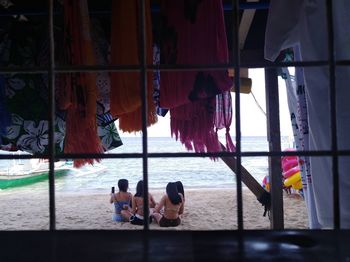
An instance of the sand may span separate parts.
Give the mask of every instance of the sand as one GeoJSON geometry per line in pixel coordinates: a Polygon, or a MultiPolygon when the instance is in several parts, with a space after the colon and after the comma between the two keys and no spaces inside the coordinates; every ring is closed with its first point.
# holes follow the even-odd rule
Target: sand
{"type": "MultiPolygon", "coordinates": [[[[236,196],[235,189],[185,189],[186,198],[185,207],[185,211],[182,217],[181,225],[172,230],[232,230],[237,229],[237,219],[236,196]]],[[[109,202],[109,194],[95,194],[91,193],[87,194],[77,192],[73,194],[68,194],[56,193],[56,229],[86,229],[125,230],[142,229],[141,226],[132,225],[127,222],[122,223],[112,221],[111,219],[114,207],[109,202]]],[[[0,195],[0,230],[49,230],[49,204],[48,195],[35,193],[29,195],[17,194],[12,192],[8,194],[5,189],[0,195]]],[[[247,190],[243,190],[243,217],[244,229],[270,229],[270,222],[267,216],[263,217],[264,209],[251,192],[247,190]]],[[[305,204],[304,200],[297,195],[290,195],[284,194],[284,220],[286,229],[308,229],[308,221],[305,204]]],[[[158,202],[164,192],[163,190],[153,190],[151,193],[158,202]]],[[[150,229],[159,230],[163,230],[154,222],[150,224],[150,229]]]]}

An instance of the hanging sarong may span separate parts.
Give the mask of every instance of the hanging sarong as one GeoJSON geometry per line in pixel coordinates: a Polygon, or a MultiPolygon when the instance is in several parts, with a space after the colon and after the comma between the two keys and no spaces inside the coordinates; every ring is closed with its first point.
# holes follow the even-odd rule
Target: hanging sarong
{"type": "MultiPolygon", "coordinates": [[[[96,78],[96,73],[66,73],[64,76],[64,82],[59,96],[61,109],[67,110],[66,121],[65,153],[102,153],[103,149],[97,134],[96,115],[96,101],[97,97],[96,78]]],[[[90,22],[87,3],[87,0],[64,0],[64,34],[65,44],[64,48],[65,56],[65,63],[73,65],[94,65],[96,61],[90,34],[90,22]]],[[[78,167],[86,163],[93,164],[93,159],[80,159],[74,161],[74,166],[78,167]]],[[[99,159],[94,160],[99,161],[99,159]]]]}
{"type": "MultiPolygon", "coordinates": [[[[160,107],[160,101],[159,103],[160,93],[160,72],[159,70],[155,70],[153,74],[153,88],[154,86],[153,95],[153,100],[156,107],[156,111],[157,115],[162,116],[164,117],[168,112],[169,110],[165,108],[160,107]]],[[[160,50],[159,46],[155,44],[153,47],[153,65],[158,66],[160,65],[160,50]]]]}
{"type": "MultiPolygon", "coordinates": [[[[161,64],[199,65],[218,64],[228,63],[228,55],[227,40],[224,21],[222,2],[214,0],[192,1],[180,1],[162,0],[162,15],[161,48],[161,64]],[[194,1],[196,4],[191,5],[194,1]]],[[[161,72],[161,85],[160,106],[167,108],[171,108],[197,100],[214,96],[230,89],[233,81],[229,78],[227,70],[196,70],[194,71],[171,71],[161,72]]]]}
{"type": "MultiPolygon", "coordinates": [[[[0,135],[0,150],[15,151],[20,150],[34,154],[48,154],[49,150],[48,145],[48,110],[49,106],[48,95],[48,81],[47,74],[4,74],[4,83],[5,95],[2,106],[6,105],[6,109],[9,114],[9,123],[6,129],[6,133],[0,135]]],[[[12,65],[19,66],[27,65],[40,66],[47,66],[49,54],[48,47],[46,18],[37,17],[31,18],[28,22],[20,21],[10,18],[1,24],[0,29],[0,61],[1,65],[6,66],[12,65]]],[[[106,110],[100,110],[97,115],[98,135],[104,150],[107,151],[122,145],[121,141],[112,118],[106,110]]],[[[64,152],[66,128],[65,118],[67,113],[56,108],[56,115],[54,121],[54,140],[55,152],[58,154],[64,152]]],[[[56,79],[57,87],[59,88],[60,78],[56,79]]],[[[105,104],[100,108],[108,108],[105,104]]]]}
{"type": "MultiPolygon", "coordinates": [[[[162,71],[160,79],[160,107],[170,108],[171,120],[171,133],[189,149],[193,149],[197,152],[212,151],[221,151],[221,149],[214,126],[219,120],[215,121],[216,113],[216,95],[229,91],[232,86],[232,79],[229,78],[227,70],[203,70],[179,71],[162,71]]],[[[190,1],[180,1],[162,0],[162,12],[160,36],[161,56],[161,64],[199,65],[218,64],[228,64],[228,52],[222,2],[214,0],[190,1]]],[[[227,100],[231,109],[231,100],[227,100]]],[[[228,120],[227,127],[232,123],[228,120]]],[[[233,148],[230,143],[229,150],[233,148]]]]}
{"type": "MultiPolygon", "coordinates": [[[[140,65],[140,44],[139,30],[139,8],[137,0],[130,0],[126,1],[112,1],[111,49],[111,65],[140,65]]],[[[140,72],[113,72],[111,75],[111,91],[110,95],[111,107],[111,112],[113,116],[119,118],[119,126],[121,130],[128,132],[138,131],[142,130],[142,120],[141,107],[142,103],[141,94],[141,77],[140,72]]],[[[150,7],[150,0],[145,0],[145,33],[146,47],[145,51],[147,64],[152,65],[152,31],[150,7]]],[[[146,83],[147,87],[147,105],[148,109],[147,120],[147,126],[149,126],[157,121],[155,106],[153,102],[153,81],[152,72],[147,73],[147,79],[146,83]]]]}
{"type": "Polygon", "coordinates": [[[226,145],[226,150],[230,152],[234,152],[236,148],[235,147],[232,141],[230,134],[230,128],[232,121],[232,101],[231,94],[229,91],[223,93],[216,96],[216,107],[214,123],[216,130],[216,136],[218,130],[221,129],[225,128],[226,132],[225,131],[226,145]]]}

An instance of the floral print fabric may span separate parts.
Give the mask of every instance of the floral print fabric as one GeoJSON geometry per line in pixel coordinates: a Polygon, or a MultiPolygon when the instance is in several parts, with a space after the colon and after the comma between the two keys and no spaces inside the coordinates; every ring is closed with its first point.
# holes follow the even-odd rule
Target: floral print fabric
{"type": "MultiPolygon", "coordinates": [[[[4,96],[0,106],[5,108],[10,114],[11,121],[2,135],[0,132],[0,149],[10,151],[20,150],[35,154],[36,153],[48,153],[48,129],[49,125],[48,120],[48,109],[49,107],[47,81],[48,78],[46,74],[20,74],[16,73],[3,75],[4,86],[4,96]]],[[[1,66],[37,66],[47,64],[48,52],[46,34],[46,24],[39,20],[41,18],[31,18],[29,22],[17,21],[12,18],[0,24],[0,62],[1,66]]],[[[97,117],[97,131],[104,151],[119,147],[122,143],[112,118],[106,110],[99,110],[97,117]]],[[[64,151],[66,132],[66,112],[57,109],[55,119],[54,141],[56,153],[63,153],[64,151]]]]}

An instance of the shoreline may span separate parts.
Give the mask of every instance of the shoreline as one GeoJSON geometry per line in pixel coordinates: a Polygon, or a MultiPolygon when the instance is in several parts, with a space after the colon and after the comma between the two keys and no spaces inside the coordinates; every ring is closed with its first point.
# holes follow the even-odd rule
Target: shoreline
{"type": "MultiPolygon", "coordinates": [[[[191,189],[185,188],[185,210],[182,219],[181,225],[175,228],[161,228],[154,222],[150,224],[150,230],[237,230],[237,224],[236,189],[218,189],[214,188],[208,189],[191,189]]],[[[105,194],[98,193],[94,194],[78,192],[70,194],[56,192],[56,229],[61,230],[127,230],[142,229],[142,227],[133,225],[127,222],[122,223],[111,220],[114,209],[113,205],[109,203],[109,192],[105,194]]],[[[21,194],[15,192],[11,194],[1,194],[0,208],[2,212],[0,219],[0,230],[49,230],[49,201],[48,194],[29,194],[25,197],[21,194]]],[[[263,217],[264,209],[252,193],[245,188],[242,192],[243,198],[243,217],[244,229],[270,229],[270,222],[267,216],[263,217]]],[[[305,202],[301,198],[284,194],[284,216],[286,229],[308,229],[308,224],[305,202]]],[[[149,190],[155,199],[159,201],[165,190],[149,190]]]]}
{"type": "MultiPolygon", "coordinates": [[[[48,184],[46,188],[40,188],[39,190],[35,189],[35,191],[29,186],[3,189],[0,189],[0,199],[2,195],[9,195],[17,193],[25,194],[29,193],[35,195],[44,194],[48,194],[48,184]]],[[[55,195],[69,195],[73,196],[78,195],[100,195],[102,194],[109,195],[110,191],[110,188],[106,188],[106,190],[100,189],[79,189],[75,191],[71,190],[67,191],[63,190],[55,190],[55,195]]],[[[221,186],[216,187],[208,185],[204,187],[202,186],[186,186],[185,191],[211,191],[232,190],[236,191],[236,185],[235,185],[221,186]]],[[[165,192],[165,187],[155,187],[153,188],[149,188],[149,193],[156,192],[165,192]]],[[[249,191],[248,187],[242,184],[242,191],[249,191]]],[[[135,193],[135,189],[129,189],[128,192],[135,193]]],[[[117,185],[113,186],[117,189],[117,185]]]]}

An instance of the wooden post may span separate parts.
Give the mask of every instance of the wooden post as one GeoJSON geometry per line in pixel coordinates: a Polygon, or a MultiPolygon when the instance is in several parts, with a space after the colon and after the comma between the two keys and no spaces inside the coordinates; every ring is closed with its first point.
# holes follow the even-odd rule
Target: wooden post
{"type": "MultiPolygon", "coordinates": [[[[280,136],[279,106],[278,84],[277,69],[273,68],[266,68],[265,71],[266,103],[267,119],[267,134],[269,145],[269,151],[281,151],[280,136]]],[[[282,177],[281,160],[279,156],[274,157],[269,157],[269,175],[271,199],[271,212],[270,216],[271,226],[272,229],[283,229],[284,227],[283,195],[282,182],[281,175],[282,177]]]]}

